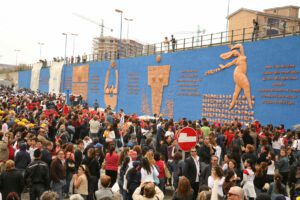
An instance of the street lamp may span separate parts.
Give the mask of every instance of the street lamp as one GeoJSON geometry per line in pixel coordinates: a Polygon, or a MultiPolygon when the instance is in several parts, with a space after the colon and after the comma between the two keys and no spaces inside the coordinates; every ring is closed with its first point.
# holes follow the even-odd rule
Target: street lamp
{"type": "Polygon", "coordinates": [[[44,44],[45,43],[38,42],[38,44],[40,47],[40,59],[41,61],[41,57],[42,47],[44,44]]]}
{"type": "Polygon", "coordinates": [[[227,38],[228,36],[228,28],[229,20],[228,16],[229,18],[230,4],[230,0],[228,0],[227,14],[227,18],[226,29],[226,39],[229,39],[227,38]]]}
{"type": "Polygon", "coordinates": [[[128,22],[127,25],[127,39],[126,52],[126,56],[128,56],[128,52],[129,40],[129,23],[133,21],[133,19],[123,18],[128,22]]]}
{"type": "Polygon", "coordinates": [[[73,56],[74,58],[75,50],[75,36],[79,36],[79,35],[75,33],[71,33],[72,36],[74,36],[73,39],[73,56]]]}
{"type": "Polygon", "coordinates": [[[17,49],[13,50],[16,52],[16,66],[18,66],[18,53],[22,50],[17,49]]]}
{"type": "Polygon", "coordinates": [[[121,14],[120,30],[120,36],[118,51],[117,57],[119,58],[120,57],[121,49],[122,51],[121,46],[122,32],[122,23],[123,15],[123,11],[118,9],[115,9],[116,12],[121,14]]]}
{"type": "Polygon", "coordinates": [[[65,57],[64,58],[66,63],[67,48],[67,41],[68,33],[63,33],[61,34],[65,36],[65,57]]]}

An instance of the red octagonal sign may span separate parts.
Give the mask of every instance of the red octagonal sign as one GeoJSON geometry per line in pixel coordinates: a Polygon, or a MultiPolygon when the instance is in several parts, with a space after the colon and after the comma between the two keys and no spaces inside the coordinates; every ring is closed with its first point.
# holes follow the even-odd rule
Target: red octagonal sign
{"type": "Polygon", "coordinates": [[[178,135],[177,141],[179,146],[181,150],[186,151],[188,151],[194,147],[196,147],[195,146],[197,142],[197,132],[193,129],[189,127],[184,127],[186,128],[181,129],[178,135]]]}

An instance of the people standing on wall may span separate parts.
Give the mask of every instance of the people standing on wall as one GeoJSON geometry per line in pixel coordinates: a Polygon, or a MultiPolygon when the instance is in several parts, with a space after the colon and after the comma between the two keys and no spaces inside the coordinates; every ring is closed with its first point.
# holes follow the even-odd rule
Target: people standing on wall
{"type": "Polygon", "coordinates": [[[172,51],[175,52],[177,46],[177,42],[173,35],[171,35],[171,40],[170,40],[172,44],[172,51]]]}
{"type": "Polygon", "coordinates": [[[71,56],[71,64],[75,63],[74,62],[74,56],[71,56]]]}
{"type": "Polygon", "coordinates": [[[93,105],[95,111],[97,111],[99,107],[99,104],[96,98],[95,101],[93,105]]]}
{"type": "Polygon", "coordinates": [[[81,57],[80,59],[80,55],[78,55],[77,58],[77,63],[80,63],[81,57]]]}
{"type": "Polygon", "coordinates": [[[84,64],[85,63],[87,62],[87,56],[85,52],[82,56],[82,60],[84,64]]]}
{"type": "Polygon", "coordinates": [[[256,41],[258,36],[259,28],[259,24],[258,23],[254,18],[253,20],[253,30],[252,37],[252,41],[256,41]]]}
{"type": "Polygon", "coordinates": [[[164,42],[163,40],[164,48],[164,52],[167,53],[168,53],[169,49],[169,45],[170,41],[169,42],[168,37],[165,37],[164,42]]]}

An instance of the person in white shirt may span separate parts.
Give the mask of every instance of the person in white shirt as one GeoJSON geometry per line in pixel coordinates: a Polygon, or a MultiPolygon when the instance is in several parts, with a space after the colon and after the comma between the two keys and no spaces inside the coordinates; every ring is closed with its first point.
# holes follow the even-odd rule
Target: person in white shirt
{"type": "Polygon", "coordinates": [[[4,134],[8,132],[9,130],[8,129],[8,125],[7,124],[8,120],[4,120],[6,121],[2,124],[2,131],[4,134]]]}
{"type": "Polygon", "coordinates": [[[152,182],[158,184],[157,179],[158,181],[158,176],[159,174],[156,168],[156,167],[151,165],[147,158],[143,158],[141,164],[141,183],[148,182],[152,182]]]}
{"type": "Polygon", "coordinates": [[[212,168],[211,172],[211,176],[209,176],[208,181],[208,185],[212,190],[212,194],[211,199],[218,199],[219,197],[223,198],[224,195],[223,190],[223,184],[225,180],[225,177],[223,177],[223,171],[221,167],[217,166],[216,166],[212,168]]]}
{"type": "Polygon", "coordinates": [[[100,122],[98,120],[98,116],[96,115],[90,120],[89,125],[90,123],[90,136],[92,139],[97,138],[100,126],[100,122]]]}

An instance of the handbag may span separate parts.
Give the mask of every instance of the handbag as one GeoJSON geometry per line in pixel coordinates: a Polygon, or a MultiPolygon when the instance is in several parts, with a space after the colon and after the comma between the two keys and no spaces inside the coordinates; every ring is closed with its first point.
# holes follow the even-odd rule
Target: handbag
{"type": "Polygon", "coordinates": [[[164,170],[165,176],[167,179],[171,178],[171,174],[167,166],[164,164],[164,170]]]}

